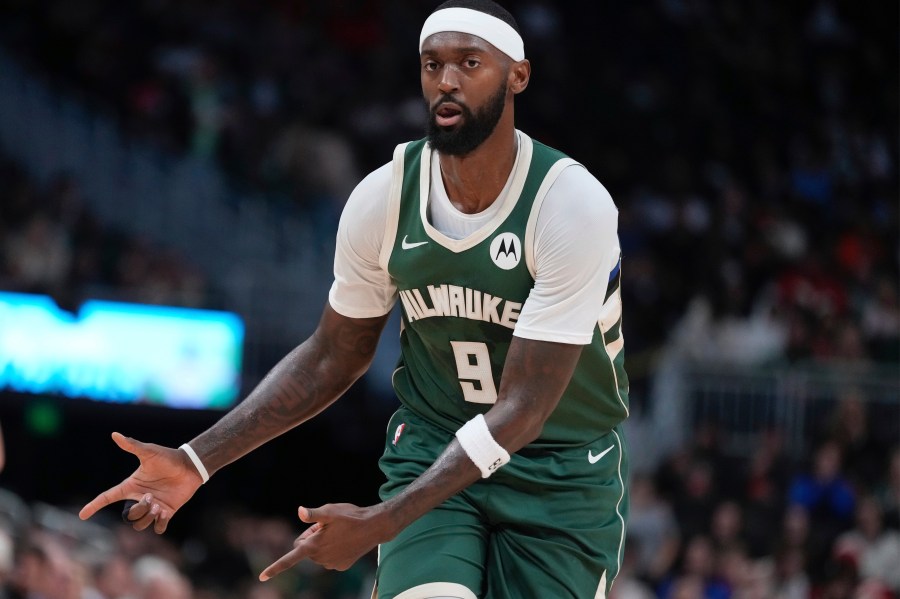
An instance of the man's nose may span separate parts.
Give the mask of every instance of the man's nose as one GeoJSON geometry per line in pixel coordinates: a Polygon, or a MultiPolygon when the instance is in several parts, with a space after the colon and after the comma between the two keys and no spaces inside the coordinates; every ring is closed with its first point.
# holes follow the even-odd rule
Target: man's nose
{"type": "Polygon", "coordinates": [[[459,79],[458,74],[454,68],[447,66],[442,69],[441,76],[438,88],[443,94],[449,94],[459,89],[459,79]]]}

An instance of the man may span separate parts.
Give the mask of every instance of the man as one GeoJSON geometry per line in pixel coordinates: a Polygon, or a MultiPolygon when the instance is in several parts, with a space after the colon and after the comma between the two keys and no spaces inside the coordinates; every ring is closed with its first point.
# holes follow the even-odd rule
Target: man
{"type": "Polygon", "coordinates": [[[375,595],[378,599],[605,597],[620,565],[627,507],[625,449],[618,426],[627,415],[627,380],[623,366],[616,207],[602,185],[579,164],[514,129],[514,97],[527,87],[531,70],[514,18],[491,0],[450,0],[431,13],[420,35],[421,83],[430,114],[427,139],[397,146],[392,162],[368,175],[350,196],[339,226],[334,282],[317,331],[281,361],[239,406],[179,450],[141,443],[114,433],[115,441],[142,461],[136,473],[87,504],[80,514],[84,519],[114,501],[141,499],[126,513],[135,528],[163,532],[172,516],[213,472],[327,408],[367,369],[390,310],[399,297],[402,307],[401,357],[392,382],[402,405],[390,422],[380,466],[387,478],[378,505],[329,504],[315,509],[299,507],[300,520],[312,525],[298,537],[292,550],[261,573],[263,581],[304,559],[341,570],[377,546],[380,554],[375,595]]]}

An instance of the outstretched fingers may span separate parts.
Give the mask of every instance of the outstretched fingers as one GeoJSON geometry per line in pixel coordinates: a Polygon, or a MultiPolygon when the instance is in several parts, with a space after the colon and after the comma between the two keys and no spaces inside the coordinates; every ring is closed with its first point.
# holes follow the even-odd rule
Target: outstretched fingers
{"type": "Polygon", "coordinates": [[[142,459],[147,452],[147,444],[121,434],[117,432],[113,432],[111,436],[114,442],[123,450],[134,455],[140,459],[142,459]]]}
{"type": "Polygon", "coordinates": [[[317,521],[319,516],[314,510],[300,506],[298,509],[298,514],[301,521],[308,523],[313,522],[312,526],[309,527],[293,542],[294,548],[264,570],[259,577],[259,581],[265,581],[290,568],[301,561],[310,557],[312,551],[311,546],[306,542],[309,538],[320,530],[323,526],[322,522],[317,521]]]}
{"type": "Polygon", "coordinates": [[[79,517],[83,520],[90,518],[101,509],[116,502],[128,499],[127,495],[124,489],[124,483],[120,483],[101,493],[83,507],[79,513],[79,517]]]}
{"type": "Polygon", "coordinates": [[[304,543],[298,544],[290,551],[266,568],[259,576],[259,581],[266,581],[273,577],[290,568],[309,556],[309,547],[304,543]]]}
{"type": "MultiPolygon", "coordinates": [[[[79,517],[83,520],[90,518],[101,509],[114,503],[128,499],[138,499],[135,497],[130,497],[126,489],[126,480],[101,493],[83,507],[79,513],[79,517]]],[[[145,444],[125,436],[117,432],[113,432],[111,436],[113,441],[123,450],[134,455],[140,459],[146,454],[146,449],[145,444]]]]}

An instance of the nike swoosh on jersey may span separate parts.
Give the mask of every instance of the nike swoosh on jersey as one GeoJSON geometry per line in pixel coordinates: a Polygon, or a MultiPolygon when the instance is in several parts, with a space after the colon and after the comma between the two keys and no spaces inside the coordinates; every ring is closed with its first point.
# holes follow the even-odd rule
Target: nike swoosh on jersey
{"type": "Polygon", "coordinates": [[[424,245],[428,243],[428,241],[426,241],[411,243],[406,240],[408,236],[404,236],[403,241],[402,239],[401,246],[403,250],[412,249],[424,245]]]}
{"type": "Polygon", "coordinates": [[[614,445],[608,448],[595,456],[590,449],[588,455],[588,460],[591,464],[595,464],[597,462],[614,448],[614,445]]]}

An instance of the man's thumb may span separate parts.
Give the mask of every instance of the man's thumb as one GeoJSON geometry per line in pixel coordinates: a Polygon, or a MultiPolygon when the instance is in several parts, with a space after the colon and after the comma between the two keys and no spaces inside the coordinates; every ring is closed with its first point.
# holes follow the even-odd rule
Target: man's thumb
{"type": "Polygon", "coordinates": [[[133,454],[137,455],[139,447],[136,441],[117,432],[113,432],[111,436],[114,442],[123,450],[133,454]]]}

